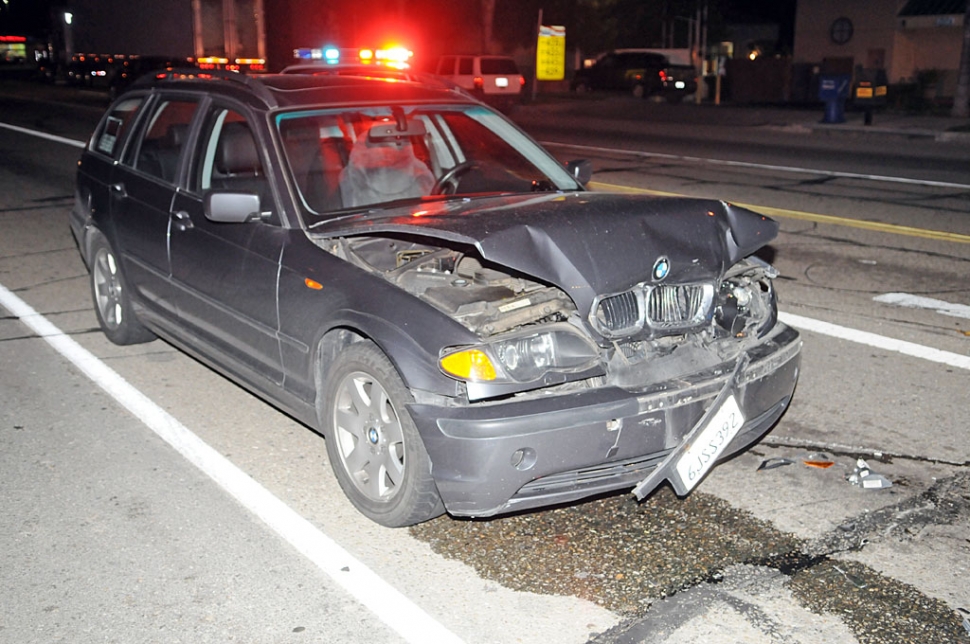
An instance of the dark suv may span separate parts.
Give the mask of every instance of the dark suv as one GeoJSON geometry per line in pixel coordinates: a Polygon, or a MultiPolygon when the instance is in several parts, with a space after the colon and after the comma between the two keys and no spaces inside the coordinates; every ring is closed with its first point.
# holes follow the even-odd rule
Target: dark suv
{"type": "Polygon", "coordinates": [[[694,68],[688,65],[673,65],[666,55],[653,52],[631,51],[616,51],[605,54],[590,67],[578,70],[571,82],[572,90],[580,93],[595,90],[620,90],[629,92],[638,97],[663,96],[668,102],[678,103],[686,96],[695,93],[697,89],[696,72],[694,68]]]}
{"type": "Polygon", "coordinates": [[[640,499],[669,479],[681,495],[693,489],[717,460],[747,447],[771,427],[790,402],[798,371],[800,340],[796,332],[777,320],[772,268],[752,255],[778,231],[775,221],[723,202],[585,192],[590,167],[582,161],[564,166],[497,112],[457,90],[411,82],[351,76],[271,75],[255,78],[228,73],[175,70],[143,78],[111,105],[80,158],[71,227],[91,276],[91,292],[100,327],[111,341],[128,345],[161,336],[321,432],[334,474],[357,509],[375,521],[396,527],[442,514],[485,516],[632,488],[640,499]]]}

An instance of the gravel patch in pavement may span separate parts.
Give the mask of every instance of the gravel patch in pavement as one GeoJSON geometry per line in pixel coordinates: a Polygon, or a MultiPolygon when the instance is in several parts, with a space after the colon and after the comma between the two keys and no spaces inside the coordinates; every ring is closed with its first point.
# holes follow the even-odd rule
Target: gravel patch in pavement
{"type": "Polygon", "coordinates": [[[839,559],[839,551],[819,553],[817,549],[712,495],[697,492],[681,500],[667,487],[639,505],[630,495],[611,496],[584,503],[486,520],[458,519],[447,516],[410,528],[412,535],[428,543],[435,552],[470,565],[482,576],[513,590],[580,597],[618,613],[629,625],[648,615],[654,602],[682,593],[689,593],[721,583],[725,571],[743,564],[782,572],[795,600],[816,614],[832,614],[842,620],[862,644],[907,642],[950,643],[967,639],[959,616],[944,602],[926,596],[916,588],[886,576],[857,561],[839,559]]]}

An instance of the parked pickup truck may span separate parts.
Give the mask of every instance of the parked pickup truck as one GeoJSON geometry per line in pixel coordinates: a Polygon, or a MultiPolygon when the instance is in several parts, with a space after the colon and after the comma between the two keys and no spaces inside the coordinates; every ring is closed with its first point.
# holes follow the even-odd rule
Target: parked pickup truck
{"type": "Polygon", "coordinates": [[[577,71],[571,83],[571,90],[578,92],[586,92],[596,90],[619,90],[630,91],[634,96],[641,97],[662,96],[672,103],[679,103],[685,96],[693,94],[697,91],[696,71],[692,66],[672,64],[666,55],[653,52],[628,52],[614,51],[604,55],[591,66],[577,71]]]}

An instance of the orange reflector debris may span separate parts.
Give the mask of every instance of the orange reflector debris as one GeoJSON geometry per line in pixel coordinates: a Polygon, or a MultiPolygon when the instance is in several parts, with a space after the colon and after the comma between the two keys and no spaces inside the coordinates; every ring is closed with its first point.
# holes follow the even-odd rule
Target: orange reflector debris
{"type": "Polygon", "coordinates": [[[806,466],[813,467],[821,469],[826,469],[833,466],[835,463],[832,461],[810,460],[804,460],[803,462],[806,466]]]}

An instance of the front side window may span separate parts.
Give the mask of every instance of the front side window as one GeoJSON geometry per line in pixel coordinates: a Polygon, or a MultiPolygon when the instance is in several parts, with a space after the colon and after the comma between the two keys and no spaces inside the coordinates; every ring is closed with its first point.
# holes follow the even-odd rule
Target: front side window
{"type": "Polygon", "coordinates": [[[455,57],[442,57],[439,63],[438,73],[444,75],[453,75],[455,71],[455,57]]]}
{"type": "Polygon", "coordinates": [[[313,215],[364,207],[373,207],[451,195],[507,194],[543,190],[574,190],[580,188],[564,167],[492,110],[479,106],[436,108],[426,106],[392,107],[283,113],[276,119],[289,171],[307,210],[313,215]]]}
{"type": "Polygon", "coordinates": [[[178,170],[181,157],[190,129],[191,124],[197,105],[196,100],[164,100],[159,102],[150,119],[135,156],[133,164],[136,169],[169,183],[176,183],[178,179],[178,170]]]}
{"type": "Polygon", "coordinates": [[[229,107],[214,105],[207,112],[202,123],[194,165],[191,170],[190,189],[200,194],[210,190],[256,193],[260,198],[261,212],[266,213],[272,212],[272,192],[266,175],[255,135],[244,115],[229,107]]]}

